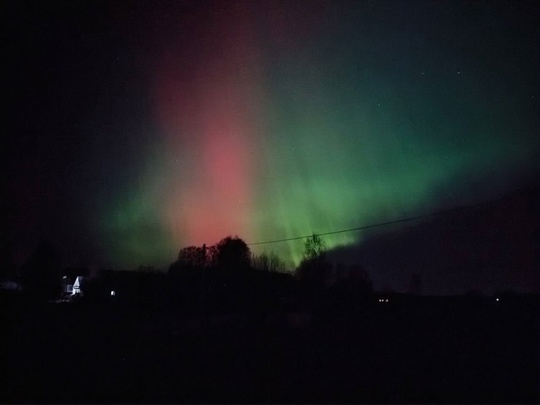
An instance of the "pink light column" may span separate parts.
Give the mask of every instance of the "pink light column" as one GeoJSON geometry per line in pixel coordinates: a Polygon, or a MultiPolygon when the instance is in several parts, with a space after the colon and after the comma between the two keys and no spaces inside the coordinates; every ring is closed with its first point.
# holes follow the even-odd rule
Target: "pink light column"
{"type": "Polygon", "coordinates": [[[168,152],[176,163],[170,176],[168,197],[163,201],[164,217],[169,225],[178,246],[212,244],[230,234],[249,239],[253,236],[253,225],[249,218],[252,212],[253,190],[256,172],[258,120],[257,107],[260,98],[257,84],[258,68],[258,51],[254,45],[252,20],[245,9],[223,4],[221,9],[206,10],[203,15],[197,15],[192,25],[179,30],[180,34],[169,39],[161,47],[153,78],[154,99],[157,114],[168,152]]]}

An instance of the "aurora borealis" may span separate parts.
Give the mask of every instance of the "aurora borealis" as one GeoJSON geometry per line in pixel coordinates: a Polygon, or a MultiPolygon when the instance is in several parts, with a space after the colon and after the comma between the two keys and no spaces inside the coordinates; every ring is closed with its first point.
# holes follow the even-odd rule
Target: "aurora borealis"
{"type": "MultiPolygon", "coordinates": [[[[144,264],[166,267],[182,246],[213,244],[228,235],[238,235],[249,243],[320,233],[391,220],[497,197],[538,174],[538,78],[539,66],[537,10],[527,3],[384,1],[181,1],[158,3],[56,5],[54,12],[30,3],[15,7],[19,25],[11,27],[13,68],[27,60],[34,66],[14,75],[13,94],[29,75],[48,81],[46,72],[51,70],[54,84],[39,86],[21,85],[29,98],[38,99],[34,108],[45,105],[34,122],[10,124],[13,138],[25,133],[32,145],[43,141],[45,151],[53,151],[55,142],[65,145],[47,162],[20,140],[11,142],[12,227],[17,227],[12,244],[25,244],[37,228],[44,234],[58,226],[57,242],[69,247],[71,260],[128,268],[144,264]],[[25,189],[40,183],[44,190],[31,197],[25,189]],[[67,113],[53,119],[53,110],[67,113]]],[[[301,257],[302,241],[253,246],[253,252],[275,251],[292,266],[301,257]]],[[[367,234],[356,231],[325,238],[328,247],[361,245],[367,234]]],[[[31,112],[26,96],[18,95],[13,110],[31,112]]]]}

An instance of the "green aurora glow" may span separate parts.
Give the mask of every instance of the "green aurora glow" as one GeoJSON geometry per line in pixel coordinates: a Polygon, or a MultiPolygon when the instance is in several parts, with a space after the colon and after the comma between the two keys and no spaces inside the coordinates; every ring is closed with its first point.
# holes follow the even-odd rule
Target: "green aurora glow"
{"type": "MultiPolygon", "coordinates": [[[[291,28],[278,40],[262,28],[255,33],[246,28],[246,35],[253,35],[253,56],[237,66],[210,45],[197,51],[183,50],[180,57],[191,57],[194,66],[228,63],[236,68],[225,72],[220,80],[239,85],[256,82],[249,99],[240,100],[255,111],[238,119],[242,122],[256,122],[257,133],[246,133],[253,147],[241,156],[252,156],[243,166],[250,176],[246,181],[250,201],[245,210],[233,212],[235,229],[223,228],[223,237],[236,234],[250,243],[338,230],[430,212],[440,206],[454,206],[467,200],[456,191],[464,183],[473,184],[503,171],[510,176],[531,165],[539,147],[533,132],[535,108],[532,89],[518,78],[530,56],[522,55],[508,42],[497,43],[503,29],[487,24],[480,15],[459,33],[447,34],[460,20],[444,22],[440,14],[393,13],[393,25],[376,23],[381,16],[374,11],[366,16],[359,13],[339,14],[340,8],[325,3],[331,14],[316,12],[319,24],[305,28],[301,35],[291,28]],[[476,31],[476,38],[466,45],[462,37],[476,31]],[[491,63],[499,58],[505,63],[491,63]]],[[[166,208],[176,203],[185,210],[190,174],[206,172],[195,152],[218,133],[186,147],[185,135],[169,135],[157,124],[151,135],[153,151],[138,170],[138,183],[126,185],[103,209],[103,220],[98,229],[110,250],[109,261],[118,265],[169,264],[182,246],[204,242],[191,239],[180,220],[166,208]]],[[[254,252],[275,251],[292,265],[301,258],[302,240],[253,247],[254,252]]],[[[364,233],[357,232],[324,237],[328,248],[361,242],[364,233]]],[[[226,12],[224,33],[243,22],[242,13],[226,12]]],[[[296,13],[290,10],[291,26],[304,24],[296,13]]],[[[200,222],[213,221],[214,212],[205,212],[200,222]]],[[[173,83],[178,77],[171,65],[171,76],[162,78],[173,83]]],[[[212,33],[214,29],[211,19],[201,30],[212,33]]],[[[212,112],[201,114],[200,119],[213,119],[212,112]]],[[[176,43],[174,36],[163,41],[172,46],[176,43]]],[[[258,18],[263,19],[265,7],[260,6],[258,18]]],[[[269,17],[262,26],[273,26],[269,17]]],[[[179,123],[179,134],[187,132],[179,123]]],[[[219,240],[203,240],[209,245],[219,240]]],[[[186,98],[197,98],[188,92],[186,98]]]]}

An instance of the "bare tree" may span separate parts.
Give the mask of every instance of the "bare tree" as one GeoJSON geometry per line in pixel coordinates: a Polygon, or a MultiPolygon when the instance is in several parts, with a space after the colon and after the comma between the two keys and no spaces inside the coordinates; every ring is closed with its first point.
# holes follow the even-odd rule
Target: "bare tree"
{"type": "Polygon", "coordinates": [[[326,245],[324,241],[320,236],[314,234],[304,242],[304,247],[303,260],[307,260],[307,261],[324,259],[326,251],[326,245]]]}
{"type": "Polygon", "coordinates": [[[327,272],[331,270],[331,264],[326,259],[326,246],[323,239],[319,236],[314,234],[304,242],[304,249],[303,258],[297,269],[297,275],[301,280],[306,282],[316,289],[321,287],[324,283],[324,279],[327,272]]]}
{"type": "Polygon", "coordinates": [[[286,268],[285,262],[276,254],[273,252],[268,253],[263,253],[260,255],[254,255],[252,259],[252,264],[255,269],[260,271],[271,272],[285,272],[286,268]]]}

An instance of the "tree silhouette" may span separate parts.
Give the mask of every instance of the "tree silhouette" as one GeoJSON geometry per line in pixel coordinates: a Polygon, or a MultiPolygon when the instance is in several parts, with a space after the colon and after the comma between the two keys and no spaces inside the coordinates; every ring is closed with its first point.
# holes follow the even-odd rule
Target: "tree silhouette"
{"type": "Polygon", "coordinates": [[[326,273],[331,270],[331,266],[326,257],[326,247],[324,241],[320,236],[314,234],[304,242],[304,249],[303,258],[297,269],[297,275],[300,279],[302,281],[311,286],[311,288],[318,289],[323,287],[326,273]]]}
{"type": "Polygon", "coordinates": [[[304,246],[303,259],[307,261],[318,260],[324,259],[326,251],[326,246],[324,241],[319,235],[314,234],[309,238],[305,240],[304,246]]]}
{"type": "Polygon", "coordinates": [[[169,266],[169,274],[196,270],[200,270],[206,267],[211,267],[214,265],[216,254],[216,247],[212,246],[207,248],[205,244],[201,247],[193,246],[189,246],[181,249],[178,255],[178,259],[169,266]]]}
{"type": "Polygon", "coordinates": [[[260,271],[267,272],[284,272],[286,269],[286,265],[284,261],[278,256],[273,252],[269,253],[264,253],[257,256],[253,256],[252,260],[252,264],[255,269],[260,271]]]}
{"type": "Polygon", "coordinates": [[[228,236],[215,245],[207,248],[205,244],[201,247],[191,246],[181,249],[177,260],[169,267],[169,297],[177,302],[181,302],[183,307],[197,305],[201,314],[208,310],[216,310],[221,311],[235,307],[241,308],[246,306],[249,298],[255,294],[253,279],[254,272],[250,271],[251,265],[251,252],[246,243],[241,238],[228,236]]]}
{"type": "Polygon", "coordinates": [[[228,236],[220,241],[215,248],[215,265],[217,268],[231,270],[245,270],[249,268],[251,264],[251,253],[249,248],[243,240],[237,237],[228,236]]]}
{"type": "Polygon", "coordinates": [[[54,298],[59,296],[61,292],[61,283],[60,258],[57,252],[49,242],[45,240],[41,240],[36,249],[27,262],[23,267],[21,271],[21,280],[26,291],[37,298],[48,299],[54,298]]]}

